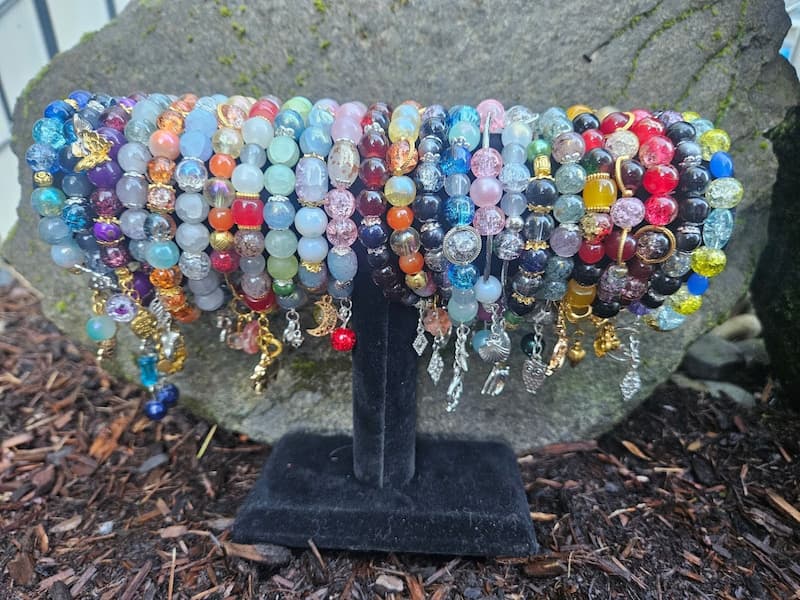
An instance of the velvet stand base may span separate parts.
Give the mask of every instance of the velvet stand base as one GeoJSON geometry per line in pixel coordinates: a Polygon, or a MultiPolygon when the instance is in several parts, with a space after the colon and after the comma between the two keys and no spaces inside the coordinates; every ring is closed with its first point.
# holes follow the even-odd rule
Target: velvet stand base
{"type": "Polygon", "coordinates": [[[254,488],[238,512],[232,536],[239,543],[271,543],[295,547],[307,547],[310,538],[319,548],[481,556],[523,556],[536,553],[538,548],[515,456],[510,448],[503,443],[418,438],[416,446],[416,473],[407,484],[395,488],[377,487],[360,482],[353,473],[352,439],[348,437],[295,433],[283,437],[274,448],[254,488]]]}

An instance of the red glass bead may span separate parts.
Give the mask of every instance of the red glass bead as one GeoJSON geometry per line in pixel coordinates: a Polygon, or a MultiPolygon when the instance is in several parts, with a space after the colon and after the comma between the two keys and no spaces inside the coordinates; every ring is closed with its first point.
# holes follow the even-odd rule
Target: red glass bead
{"type": "Polygon", "coordinates": [[[280,110],[279,106],[270,100],[262,98],[255,102],[252,106],[249,113],[249,117],[259,116],[265,118],[271,122],[274,122],[275,117],[280,110]]]}
{"type": "Polygon", "coordinates": [[[636,108],[630,111],[634,116],[634,124],[645,118],[653,116],[651,112],[645,109],[640,108],[636,108]]]}
{"type": "Polygon", "coordinates": [[[584,140],[585,146],[585,152],[595,148],[601,148],[604,144],[604,136],[600,130],[596,129],[588,129],[581,134],[584,140]]]}
{"type": "Polygon", "coordinates": [[[645,172],[642,182],[644,188],[650,193],[656,195],[671,193],[677,186],[679,181],[679,175],[677,169],[671,165],[666,165],[662,164],[650,168],[645,172]]]}
{"type": "MultiPolygon", "coordinates": [[[[623,234],[622,230],[616,229],[606,238],[604,245],[606,254],[612,261],[617,261],[619,257],[620,245],[623,234]]],[[[636,240],[632,235],[627,234],[623,245],[621,258],[623,262],[630,259],[634,256],[636,249],[636,240]]]]}
{"type": "Polygon", "coordinates": [[[646,116],[637,122],[631,127],[631,131],[638,137],[640,144],[642,144],[654,136],[659,135],[663,135],[665,128],[664,124],[659,120],[649,116],[646,116]]]}
{"type": "Polygon", "coordinates": [[[334,330],[331,335],[331,345],[334,350],[341,352],[348,352],[352,350],[356,343],[356,334],[352,329],[344,327],[339,327],[334,330]]]}
{"type": "Polygon", "coordinates": [[[356,199],[356,209],[362,217],[376,216],[380,216],[384,214],[386,210],[386,201],[382,192],[375,190],[362,190],[358,195],[356,199]]]}
{"type": "Polygon", "coordinates": [[[264,203],[258,198],[237,196],[231,205],[231,209],[234,222],[240,226],[250,228],[256,228],[260,227],[264,220],[263,213],[264,203]]]}
{"type": "Polygon", "coordinates": [[[235,251],[229,250],[213,250],[210,255],[211,266],[217,271],[221,273],[232,273],[239,267],[239,256],[235,251]]]}
{"type": "Polygon", "coordinates": [[[384,158],[389,145],[389,141],[383,133],[378,131],[371,131],[363,135],[358,145],[358,149],[362,159],[371,158],[384,158]]]}
{"type": "Polygon", "coordinates": [[[630,120],[628,114],[621,112],[612,112],[602,120],[600,128],[603,133],[607,135],[626,126],[630,120]]]}
{"type": "Polygon", "coordinates": [[[358,175],[360,180],[367,189],[374,190],[382,189],[390,176],[388,168],[383,159],[374,157],[368,158],[362,161],[360,166],[358,175]]]}
{"type": "Polygon", "coordinates": [[[645,220],[652,225],[660,226],[664,226],[672,222],[678,214],[678,204],[676,200],[670,196],[662,195],[652,195],[645,203],[645,220]]]}
{"type": "Polygon", "coordinates": [[[605,249],[603,243],[592,243],[584,240],[579,250],[578,255],[583,262],[587,264],[594,264],[600,261],[605,255],[605,249]]]}
{"type": "Polygon", "coordinates": [[[585,240],[594,243],[599,243],[613,230],[613,222],[609,213],[601,212],[589,212],[581,218],[580,224],[585,240]]]}
{"type": "Polygon", "coordinates": [[[277,298],[274,291],[270,290],[264,297],[256,299],[243,294],[242,297],[246,305],[252,310],[258,312],[270,313],[274,311],[277,305],[277,298]]]}
{"type": "Polygon", "coordinates": [[[109,217],[117,215],[121,213],[124,207],[116,194],[115,190],[102,188],[94,190],[91,196],[91,203],[94,210],[98,216],[105,216],[109,217]]]}
{"type": "Polygon", "coordinates": [[[675,153],[675,147],[670,139],[661,135],[654,135],[645,142],[641,144],[638,155],[639,161],[646,169],[657,165],[667,164],[671,163],[675,153]]]}

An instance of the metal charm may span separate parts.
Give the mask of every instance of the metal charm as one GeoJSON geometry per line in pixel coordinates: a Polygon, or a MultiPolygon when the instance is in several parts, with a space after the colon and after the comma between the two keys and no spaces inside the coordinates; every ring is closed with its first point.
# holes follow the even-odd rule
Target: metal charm
{"type": "Polygon", "coordinates": [[[448,401],[446,408],[447,412],[453,412],[457,407],[463,392],[463,374],[469,370],[468,361],[467,340],[470,329],[462,322],[457,329],[457,336],[454,361],[453,366],[453,377],[447,391],[448,401]]]}
{"type": "Polygon", "coordinates": [[[293,308],[288,310],[286,314],[287,324],[282,335],[283,342],[295,349],[299,348],[304,341],[302,330],[299,323],[299,313],[293,308]]]}
{"type": "Polygon", "coordinates": [[[422,301],[417,304],[419,315],[416,332],[416,336],[412,344],[412,346],[418,356],[422,356],[429,343],[425,333],[423,318],[427,305],[425,302],[422,301]]]}
{"type": "Polygon", "coordinates": [[[630,368],[625,375],[620,383],[620,389],[622,396],[625,401],[630,401],[633,397],[641,388],[641,378],[638,369],[640,364],[639,345],[640,343],[636,332],[630,334],[629,339],[629,348],[627,353],[630,359],[630,368]]]}

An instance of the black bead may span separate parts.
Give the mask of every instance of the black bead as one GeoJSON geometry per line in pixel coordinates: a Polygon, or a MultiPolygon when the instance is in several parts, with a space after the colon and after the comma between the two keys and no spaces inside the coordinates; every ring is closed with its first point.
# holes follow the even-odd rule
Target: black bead
{"type": "Polygon", "coordinates": [[[700,145],[693,141],[687,140],[681,142],[676,145],[672,164],[678,167],[686,167],[692,165],[702,165],[702,153],[700,145]]]}
{"type": "Polygon", "coordinates": [[[684,121],[680,121],[672,124],[667,128],[666,133],[667,137],[676,145],[681,142],[687,140],[691,141],[695,139],[696,131],[693,125],[684,121]]]}
{"type": "Polygon", "coordinates": [[[681,171],[678,190],[686,194],[700,194],[704,193],[707,186],[710,181],[710,174],[707,169],[701,166],[689,166],[681,171]]]}
{"type": "Polygon", "coordinates": [[[600,125],[599,119],[594,115],[590,113],[583,113],[576,116],[573,120],[573,125],[576,132],[579,133],[592,129],[599,129],[600,125]]]}
{"type": "Polygon", "coordinates": [[[389,264],[392,256],[389,250],[386,246],[384,246],[376,250],[367,253],[367,261],[370,268],[375,269],[381,268],[389,264]]]}
{"type": "Polygon", "coordinates": [[[589,285],[593,285],[598,283],[602,274],[602,267],[595,265],[589,265],[578,261],[577,260],[573,270],[572,276],[578,283],[585,286],[589,285]]]}
{"type": "Polygon", "coordinates": [[[412,207],[415,216],[420,222],[438,219],[441,205],[441,199],[438,195],[432,194],[421,194],[415,197],[412,207]]]}
{"type": "Polygon", "coordinates": [[[508,306],[510,310],[519,316],[523,316],[531,312],[534,307],[534,303],[526,304],[517,300],[514,295],[511,295],[508,300],[508,306]]]}
{"type": "Polygon", "coordinates": [[[532,179],[528,185],[525,193],[528,203],[539,206],[552,206],[559,197],[558,189],[553,181],[549,179],[532,179]]]}
{"type": "Polygon", "coordinates": [[[659,294],[666,295],[670,295],[676,292],[681,287],[681,279],[668,276],[661,271],[657,271],[651,276],[650,283],[651,290],[659,294]]]}
{"type": "Polygon", "coordinates": [[[536,336],[532,333],[526,333],[522,338],[520,344],[522,350],[528,357],[532,356],[534,350],[536,345],[536,336]]]}
{"type": "Polygon", "coordinates": [[[683,221],[691,223],[702,223],[706,218],[710,210],[710,206],[704,198],[695,196],[690,196],[680,201],[679,207],[679,216],[683,221]]]}
{"type": "Polygon", "coordinates": [[[436,226],[424,228],[420,231],[420,240],[423,247],[427,250],[437,249],[442,247],[443,241],[445,234],[444,230],[438,223],[436,226]]]}
{"type": "Polygon", "coordinates": [[[602,148],[594,148],[585,154],[580,163],[586,170],[590,174],[601,172],[611,174],[614,168],[615,160],[611,154],[606,150],[602,148]]]}
{"type": "Polygon", "coordinates": [[[640,303],[648,308],[652,309],[657,308],[663,304],[664,298],[657,295],[652,295],[650,291],[646,292],[640,300],[640,303]]]}
{"type": "Polygon", "coordinates": [[[415,306],[419,302],[420,298],[415,293],[410,290],[406,290],[404,294],[401,296],[400,301],[404,306],[411,307],[415,306]]]}
{"type": "Polygon", "coordinates": [[[593,315],[602,318],[611,318],[617,315],[620,311],[620,303],[615,301],[609,302],[604,302],[596,298],[592,305],[593,309],[593,315]]]}
{"type": "Polygon", "coordinates": [[[700,228],[694,225],[684,225],[677,228],[676,236],[676,249],[683,252],[691,252],[702,244],[702,234],[700,228]]]}

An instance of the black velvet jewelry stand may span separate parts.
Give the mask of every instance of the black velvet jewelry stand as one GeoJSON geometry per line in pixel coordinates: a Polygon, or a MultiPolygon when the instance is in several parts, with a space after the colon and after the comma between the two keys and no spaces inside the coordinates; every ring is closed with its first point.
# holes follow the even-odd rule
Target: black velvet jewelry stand
{"type": "Polygon", "coordinates": [[[232,538],[239,543],[269,543],[305,548],[310,538],[320,548],[486,556],[523,556],[536,553],[538,548],[514,452],[505,443],[450,440],[416,436],[416,387],[417,357],[411,345],[416,332],[416,310],[387,302],[362,268],[355,282],[352,323],[358,339],[353,355],[353,437],[297,433],[286,434],[275,446],[255,486],[237,514],[232,538]]]}

